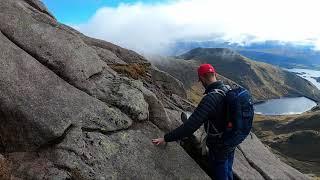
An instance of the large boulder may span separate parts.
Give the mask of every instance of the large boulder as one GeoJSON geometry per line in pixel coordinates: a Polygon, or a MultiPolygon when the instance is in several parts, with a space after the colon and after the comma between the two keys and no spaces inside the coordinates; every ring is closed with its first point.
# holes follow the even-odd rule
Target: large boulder
{"type": "Polygon", "coordinates": [[[40,62],[49,68],[61,77],[73,85],[80,89],[89,89],[88,80],[95,75],[102,72],[103,68],[107,67],[92,48],[88,47],[80,38],[66,31],[59,29],[59,24],[53,19],[44,17],[42,13],[38,11],[31,11],[27,8],[31,7],[25,1],[17,0],[10,1],[2,1],[0,5],[0,22],[1,26],[0,29],[4,35],[29,54],[36,58],[40,62]]]}
{"type": "Polygon", "coordinates": [[[32,152],[16,153],[9,153],[8,158],[14,164],[13,168],[18,170],[13,172],[15,176],[25,179],[87,179],[139,179],[147,179],[151,177],[155,179],[210,179],[186,153],[182,153],[183,149],[177,144],[173,143],[160,147],[155,147],[150,141],[151,138],[164,135],[153,123],[146,122],[138,125],[129,130],[116,132],[109,135],[102,134],[98,131],[88,131],[77,128],[72,129],[61,143],[45,148],[39,156],[32,152]]]}
{"type": "Polygon", "coordinates": [[[133,84],[130,79],[123,77],[103,78],[105,77],[95,77],[98,79],[93,79],[96,88],[91,90],[91,94],[104,102],[117,107],[127,114],[133,119],[142,121],[143,120],[147,120],[149,115],[148,108],[149,106],[144,96],[143,92],[131,84],[133,84]]]}
{"type": "Polygon", "coordinates": [[[252,133],[248,136],[248,137],[239,147],[239,149],[242,153],[251,166],[251,167],[255,169],[266,179],[309,179],[308,177],[297,170],[284,163],[280,161],[280,159],[275,156],[268,148],[264,146],[260,140],[252,133]]]}
{"type": "Polygon", "coordinates": [[[29,5],[25,1],[17,0],[5,1],[0,4],[0,21],[1,25],[0,29],[6,36],[18,46],[31,55],[59,76],[75,87],[109,104],[117,107],[123,110],[133,112],[129,114],[135,119],[137,115],[139,120],[146,120],[148,116],[146,103],[143,98],[141,93],[137,90],[129,87],[125,87],[128,92],[123,92],[123,85],[118,83],[120,81],[117,75],[105,62],[101,60],[96,51],[86,44],[79,35],[61,25],[53,19],[47,17],[38,11],[28,11],[29,5]],[[141,98],[140,103],[132,103],[128,104],[122,102],[134,102],[141,98]],[[120,84],[116,88],[114,84],[120,84]]]}
{"type": "Polygon", "coordinates": [[[235,156],[233,169],[235,176],[239,179],[241,179],[246,180],[246,179],[250,180],[252,179],[257,180],[266,179],[254,168],[253,168],[244,155],[241,151],[237,148],[235,152],[235,156]]]}
{"type": "Polygon", "coordinates": [[[68,128],[82,123],[91,128],[102,128],[108,131],[112,131],[120,129],[127,128],[131,125],[131,120],[124,114],[117,110],[112,109],[102,102],[77,89],[64,81],[51,71],[10,41],[0,32],[0,46],[1,50],[0,57],[0,76],[2,80],[0,82],[0,119],[1,139],[6,151],[15,151],[32,150],[53,140],[63,135],[68,128]]]}
{"type": "Polygon", "coordinates": [[[169,117],[161,100],[159,100],[155,94],[151,91],[143,86],[143,83],[140,81],[131,81],[131,85],[135,87],[140,90],[143,94],[146,101],[148,102],[149,106],[149,118],[151,122],[152,122],[163,131],[167,132],[173,129],[174,126],[173,126],[171,121],[169,117]]]}
{"type": "Polygon", "coordinates": [[[172,76],[169,74],[154,67],[151,72],[152,74],[152,78],[156,85],[157,85],[165,90],[168,95],[169,95],[175,94],[187,99],[187,95],[182,82],[176,79],[172,76]]]}

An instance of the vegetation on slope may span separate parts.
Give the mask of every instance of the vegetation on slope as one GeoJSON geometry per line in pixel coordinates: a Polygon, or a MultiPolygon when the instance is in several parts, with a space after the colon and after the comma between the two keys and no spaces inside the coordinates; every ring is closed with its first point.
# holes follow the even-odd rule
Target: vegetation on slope
{"type": "Polygon", "coordinates": [[[253,61],[231,50],[222,48],[196,48],[178,57],[187,60],[195,60],[201,63],[209,63],[215,66],[218,72],[222,75],[236,82],[250,90],[256,100],[263,100],[285,96],[306,96],[316,100],[320,100],[320,92],[313,84],[302,78],[292,73],[283,70],[279,68],[265,63],[253,61]]]}
{"type": "MultiPolygon", "coordinates": [[[[201,63],[201,62],[194,60],[189,60],[187,61],[183,59],[178,59],[170,57],[164,57],[156,56],[158,57],[152,56],[154,57],[148,57],[150,58],[152,63],[160,69],[167,72],[179,80],[183,83],[186,89],[188,98],[191,102],[195,104],[199,103],[203,95],[204,89],[201,84],[202,83],[198,82],[197,69],[201,63]]],[[[218,79],[223,81],[227,84],[233,86],[231,85],[237,84],[236,83],[229,79],[219,74],[218,75],[218,79]]]]}
{"type": "Polygon", "coordinates": [[[149,63],[134,63],[130,64],[109,64],[110,67],[115,71],[120,74],[123,74],[128,76],[134,79],[136,79],[143,78],[147,76],[147,70],[150,65],[149,63]]]}
{"type": "Polygon", "coordinates": [[[305,173],[314,174],[317,176],[320,176],[320,155],[318,152],[320,148],[320,110],[315,110],[300,115],[280,116],[270,116],[256,115],[255,120],[254,126],[254,130],[258,137],[266,144],[273,148],[275,153],[279,155],[282,160],[301,171],[305,173]]]}

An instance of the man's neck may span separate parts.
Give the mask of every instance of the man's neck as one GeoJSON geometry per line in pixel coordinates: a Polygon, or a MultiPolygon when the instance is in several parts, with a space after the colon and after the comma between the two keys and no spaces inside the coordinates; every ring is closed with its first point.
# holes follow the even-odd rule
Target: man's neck
{"type": "Polygon", "coordinates": [[[207,86],[205,87],[207,87],[216,82],[218,81],[215,79],[211,79],[213,80],[208,81],[207,86]]]}
{"type": "Polygon", "coordinates": [[[213,82],[205,87],[206,91],[205,89],[205,94],[206,94],[212,90],[213,89],[219,88],[221,83],[221,81],[213,81],[213,82]]]}

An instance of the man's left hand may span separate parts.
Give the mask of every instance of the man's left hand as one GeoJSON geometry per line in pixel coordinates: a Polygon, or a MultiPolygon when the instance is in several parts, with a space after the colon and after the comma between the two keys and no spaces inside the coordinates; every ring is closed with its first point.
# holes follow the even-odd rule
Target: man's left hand
{"type": "Polygon", "coordinates": [[[152,143],[156,145],[166,144],[165,143],[165,142],[164,138],[159,138],[155,139],[152,139],[152,143]]]}

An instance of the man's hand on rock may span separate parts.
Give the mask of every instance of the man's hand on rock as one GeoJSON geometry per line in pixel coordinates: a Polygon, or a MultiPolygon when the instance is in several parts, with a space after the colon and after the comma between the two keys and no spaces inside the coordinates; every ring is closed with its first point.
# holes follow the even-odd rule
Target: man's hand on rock
{"type": "Polygon", "coordinates": [[[152,139],[152,143],[155,145],[159,145],[164,144],[166,143],[164,139],[165,138],[158,138],[156,139],[152,139]]]}

